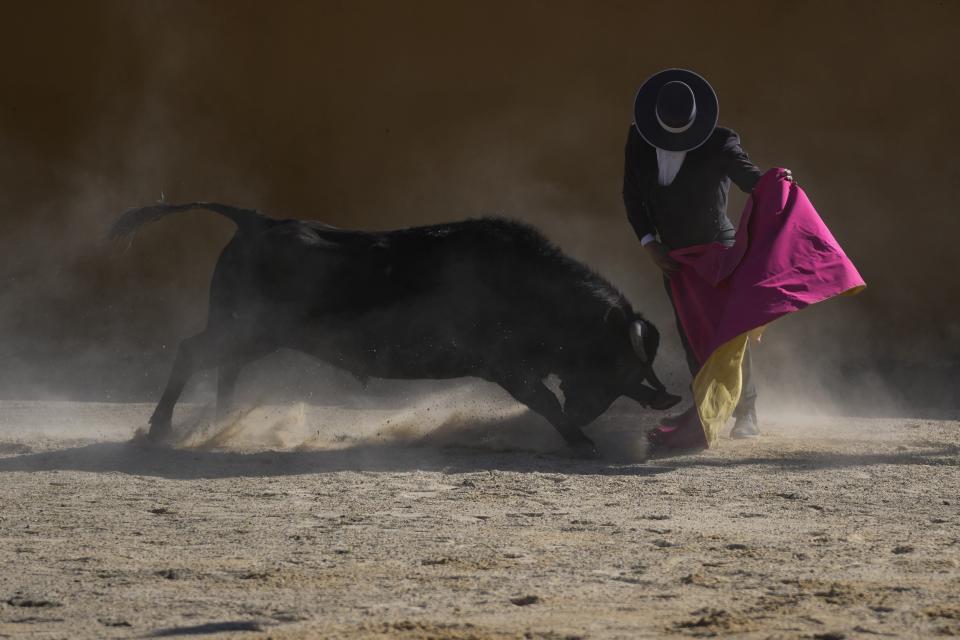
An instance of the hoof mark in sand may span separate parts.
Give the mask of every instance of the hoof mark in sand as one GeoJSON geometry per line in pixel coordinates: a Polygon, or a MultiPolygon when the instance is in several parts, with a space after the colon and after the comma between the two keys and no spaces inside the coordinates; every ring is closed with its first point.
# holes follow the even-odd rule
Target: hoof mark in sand
{"type": "Polygon", "coordinates": [[[61,606],[61,603],[49,600],[29,597],[18,593],[6,600],[6,603],[11,606],[25,608],[37,608],[56,607],[61,606]]]}
{"type": "Polygon", "coordinates": [[[34,616],[27,616],[29,617],[12,619],[8,622],[15,624],[24,624],[47,623],[64,622],[64,618],[46,618],[34,616]]]}
{"type": "Polygon", "coordinates": [[[243,573],[238,576],[240,580],[265,580],[269,578],[273,575],[271,572],[265,571],[252,571],[243,573]]]}
{"type": "Polygon", "coordinates": [[[105,626],[110,627],[132,627],[131,623],[125,620],[114,620],[99,618],[98,621],[105,626]]]}
{"type": "Polygon", "coordinates": [[[749,617],[720,609],[707,608],[692,612],[694,619],[676,623],[674,628],[695,630],[694,635],[717,635],[721,633],[734,633],[754,630],[755,625],[749,617]]]}
{"type": "Polygon", "coordinates": [[[861,626],[857,626],[853,628],[854,632],[867,634],[871,635],[891,637],[895,637],[896,634],[882,632],[871,629],[866,627],[861,626]]]}
{"type": "Polygon", "coordinates": [[[225,622],[215,622],[198,625],[165,628],[153,632],[147,637],[167,637],[181,635],[201,635],[225,632],[246,631],[251,631],[256,632],[263,631],[263,627],[260,623],[253,621],[227,621],[225,622]]]}
{"type": "Polygon", "coordinates": [[[524,596],[510,599],[511,603],[517,606],[526,606],[536,604],[542,601],[538,596],[534,595],[528,595],[524,596]]]}
{"type": "Polygon", "coordinates": [[[777,493],[776,496],[787,500],[805,500],[808,498],[802,494],[794,492],[784,492],[780,493],[777,493]]]}
{"type": "Polygon", "coordinates": [[[162,577],[169,580],[176,580],[181,578],[182,576],[179,572],[173,569],[165,569],[156,572],[156,576],[162,577]]]}

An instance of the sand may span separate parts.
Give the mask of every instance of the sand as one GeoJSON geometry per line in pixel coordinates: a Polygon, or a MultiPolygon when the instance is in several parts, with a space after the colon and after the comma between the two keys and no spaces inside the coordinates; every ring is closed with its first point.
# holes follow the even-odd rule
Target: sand
{"type": "Polygon", "coordinates": [[[751,638],[925,637],[960,634],[960,422],[926,420],[772,417],[757,441],[722,440],[715,449],[697,455],[646,460],[642,435],[658,417],[622,400],[588,430],[604,451],[604,460],[569,459],[549,426],[507,401],[485,405],[467,391],[423,398],[404,407],[352,409],[298,405],[261,407],[215,426],[196,405],[178,413],[179,441],[172,447],[149,447],[135,436],[152,409],[148,405],[41,402],[0,402],[0,638],[238,637],[243,638],[620,638],[728,636],[751,638]]]}

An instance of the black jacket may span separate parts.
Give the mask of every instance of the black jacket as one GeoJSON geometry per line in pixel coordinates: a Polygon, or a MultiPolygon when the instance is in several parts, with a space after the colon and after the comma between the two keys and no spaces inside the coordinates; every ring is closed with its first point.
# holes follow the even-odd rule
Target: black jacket
{"type": "Polygon", "coordinates": [[[639,239],[648,234],[660,235],[660,241],[672,249],[717,241],[733,242],[734,228],[726,213],[728,192],[731,179],[746,193],[750,193],[762,173],[751,161],[740,145],[739,136],[729,128],[717,127],[703,145],[687,153],[682,165],[673,182],[667,186],[658,185],[658,166],[655,148],[642,139],[635,127],[631,125],[626,144],[623,196],[629,220],[639,239]]]}

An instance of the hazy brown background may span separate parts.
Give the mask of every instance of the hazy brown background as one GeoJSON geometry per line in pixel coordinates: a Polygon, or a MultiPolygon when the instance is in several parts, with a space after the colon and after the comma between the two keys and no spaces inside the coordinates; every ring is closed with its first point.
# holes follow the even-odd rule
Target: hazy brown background
{"type": "MultiPolygon", "coordinates": [[[[157,200],[210,199],[257,207],[280,216],[309,217],[348,227],[385,228],[497,213],[528,220],[621,286],[637,306],[668,330],[671,318],[654,269],[641,254],[619,201],[623,146],[634,89],[650,74],[668,65],[690,67],[709,77],[720,96],[722,122],[738,130],[757,164],[790,166],[870,285],[866,294],[813,308],[774,326],[759,357],[770,386],[783,387],[796,377],[810,398],[913,401],[943,408],[954,400],[960,348],[958,231],[960,82],[956,70],[960,4],[949,2],[668,2],[594,2],[4,2],[0,44],[0,396],[54,394],[109,398],[153,396],[177,341],[202,326],[209,271],[231,227],[208,213],[181,216],[146,230],[126,252],[101,240],[109,223],[127,207],[157,200]]],[[[679,360],[672,328],[664,360],[679,360]]]]}

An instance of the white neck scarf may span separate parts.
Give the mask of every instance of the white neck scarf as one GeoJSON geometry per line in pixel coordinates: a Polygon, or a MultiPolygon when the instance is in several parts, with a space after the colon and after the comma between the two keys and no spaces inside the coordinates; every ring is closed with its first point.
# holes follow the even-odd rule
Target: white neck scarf
{"type": "Polygon", "coordinates": [[[658,181],[659,185],[664,186],[670,185],[674,180],[681,167],[686,155],[686,151],[672,152],[656,148],[658,167],[658,181]]]}

